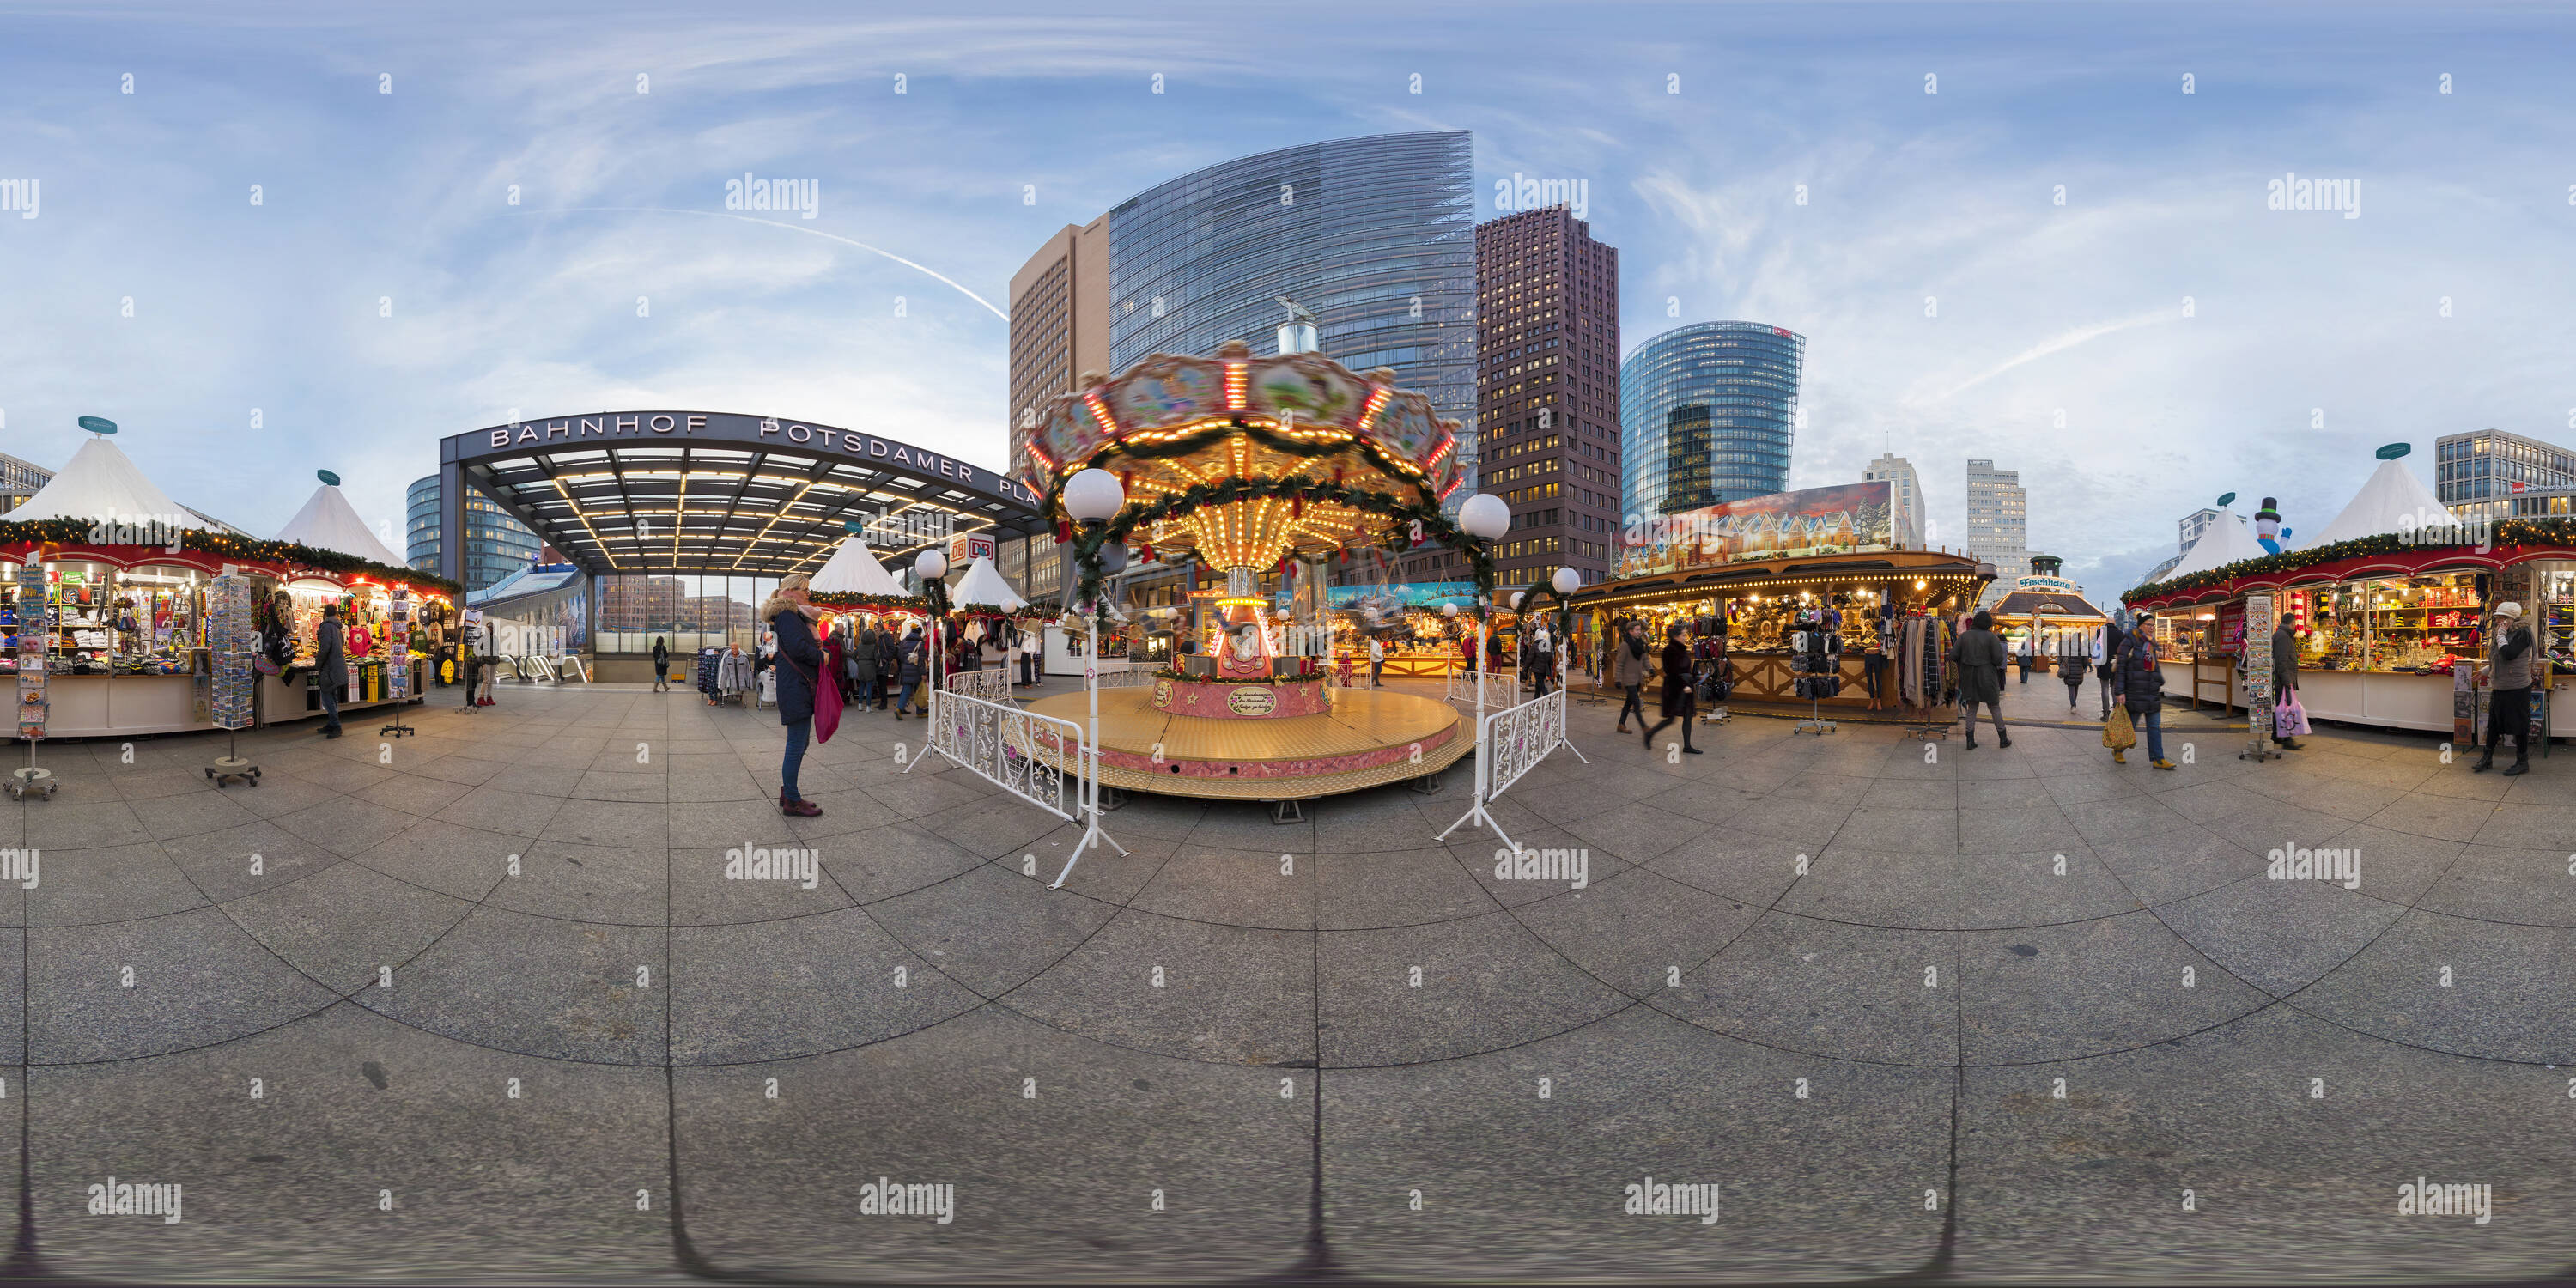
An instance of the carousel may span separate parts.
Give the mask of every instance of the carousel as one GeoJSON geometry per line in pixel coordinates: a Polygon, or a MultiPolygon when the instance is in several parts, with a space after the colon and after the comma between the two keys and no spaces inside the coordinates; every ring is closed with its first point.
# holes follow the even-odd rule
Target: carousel
{"type": "Polygon", "coordinates": [[[1028,485],[1046,499],[1081,573],[1074,609],[1094,622],[1109,612],[1100,577],[1125,565],[1133,546],[1146,558],[1189,559],[1220,572],[1214,586],[1192,588],[1176,619],[1171,656],[1149,685],[1058,695],[1029,704],[1031,712],[1082,722],[1095,701],[1100,780],[1110,787],[1203,798],[1297,801],[1431,775],[1460,759],[1474,739],[1445,700],[1329,683],[1335,623],[1322,580],[1323,563],[1348,550],[1458,537],[1439,509],[1457,483],[1455,423],[1442,421],[1422,394],[1394,389],[1389,369],[1357,374],[1311,351],[1258,357],[1232,342],[1210,357],[1155,356],[1107,381],[1091,375],[1048,407],[1029,445],[1028,485]],[[1262,575],[1273,570],[1298,588],[1283,610],[1262,592],[1262,575]]]}

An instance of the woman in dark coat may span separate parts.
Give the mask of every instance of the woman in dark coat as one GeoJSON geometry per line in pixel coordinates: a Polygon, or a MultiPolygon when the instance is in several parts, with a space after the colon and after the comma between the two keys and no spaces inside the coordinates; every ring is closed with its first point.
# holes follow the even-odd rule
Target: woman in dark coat
{"type": "Polygon", "coordinates": [[[853,632],[852,658],[858,702],[863,705],[874,701],[879,680],[880,660],[880,637],[878,631],[862,625],[853,632]]]}
{"type": "Polygon", "coordinates": [[[654,692],[668,692],[668,678],[669,652],[665,637],[656,637],[652,650],[652,658],[655,676],[654,692]]]}
{"type": "Polygon", "coordinates": [[[1991,716],[2001,747],[2012,746],[2001,719],[1999,706],[2003,673],[2010,660],[2005,643],[1992,630],[1992,616],[1986,611],[1977,612],[1969,629],[1962,633],[1953,647],[1953,660],[1958,666],[1959,701],[1966,727],[1966,746],[1972,750],[1977,746],[1975,723],[1978,705],[1983,703],[1991,716]]]}
{"type": "Polygon", "coordinates": [[[1663,718],[1643,734],[1644,744],[1651,750],[1656,736],[1678,719],[1682,724],[1682,751],[1687,754],[1703,754],[1690,743],[1696,712],[1696,688],[1692,681],[1693,666],[1690,649],[1684,642],[1684,626],[1678,621],[1668,627],[1666,643],[1661,654],[1662,686],[1660,711],[1663,718]]]}
{"type": "Polygon", "coordinates": [[[763,606],[763,614],[775,636],[778,666],[776,689],[780,718],[787,731],[782,767],[782,786],[779,803],[783,814],[808,818],[822,813],[818,805],[800,797],[797,777],[811,734],[816,698],[814,683],[825,673],[826,653],[814,636],[807,614],[807,575],[797,574],[782,579],[778,590],[763,606]]]}
{"type": "MultiPolygon", "coordinates": [[[[2161,722],[2163,679],[2159,665],[2162,655],[2156,636],[2154,619],[2141,617],[2122,642],[2112,665],[2113,688],[2140,734],[2146,739],[2152,766],[2165,771],[2176,768],[2163,754],[2161,722]]],[[[2124,752],[2115,748],[2114,763],[2126,764],[2124,752]]]]}
{"type": "MultiPolygon", "coordinates": [[[[928,643],[923,636],[920,625],[915,624],[898,646],[894,678],[900,689],[895,708],[896,720],[903,719],[928,669],[928,643]]],[[[919,713],[927,717],[926,704],[919,713]]]]}

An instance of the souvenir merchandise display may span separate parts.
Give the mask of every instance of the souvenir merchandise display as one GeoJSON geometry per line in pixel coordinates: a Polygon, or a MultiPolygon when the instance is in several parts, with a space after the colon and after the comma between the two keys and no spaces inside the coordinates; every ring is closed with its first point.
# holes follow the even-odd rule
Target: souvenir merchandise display
{"type": "Polygon", "coordinates": [[[1785,636],[1791,659],[1791,669],[1795,677],[1793,691],[1797,698],[1817,700],[1839,696],[1841,689],[1841,660],[1845,641],[1841,629],[1844,615],[1833,609],[1809,609],[1796,613],[1785,636]]]}
{"type": "Polygon", "coordinates": [[[208,646],[214,666],[210,717],[216,728],[239,730],[252,725],[255,671],[252,652],[256,636],[250,579],[238,573],[215,577],[208,585],[208,646]]]}
{"type": "Polygon", "coordinates": [[[392,592],[384,621],[384,634],[389,664],[389,694],[396,702],[410,697],[410,662],[412,651],[412,603],[408,587],[396,587],[392,592]]]}
{"type": "Polygon", "coordinates": [[[51,637],[46,579],[41,565],[31,559],[18,566],[17,595],[13,621],[24,625],[15,633],[18,641],[18,732],[21,739],[40,739],[45,735],[48,710],[48,657],[51,637]]]}
{"type": "Polygon", "coordinates": [[[1950,656],[1958,634],[1951,619],[1916,613],[1896,621],[1894,665],[1897,673],[1901,703],[1912,708],[1947,705],[1955,695],[1955,668],[1950,656]]]}

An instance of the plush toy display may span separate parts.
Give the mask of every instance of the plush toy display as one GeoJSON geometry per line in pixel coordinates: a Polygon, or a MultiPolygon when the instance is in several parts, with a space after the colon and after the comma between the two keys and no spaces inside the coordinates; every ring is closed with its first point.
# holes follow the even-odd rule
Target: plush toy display
{"type": "Polygon", "coordinates": [[[2276,498],[2266,497],[2254,517],[2254,532],[2259,542],[2269,554],[2279,554],[2286,550],[2288,539],[2293,535],[2292,531],[2282,527],[2276,498]]]}

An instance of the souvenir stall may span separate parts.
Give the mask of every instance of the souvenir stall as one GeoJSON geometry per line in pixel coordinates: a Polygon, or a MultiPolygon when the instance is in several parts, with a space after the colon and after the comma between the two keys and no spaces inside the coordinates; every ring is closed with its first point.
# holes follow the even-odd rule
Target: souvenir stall
{"type": "Polygon", "coordinates": [[[2297,642],[2300,700],[2311,718],[2396,729],[2455,733],[2462,719],[2463,680],[2487,659],[2487,616],[2502,603],[2518,603],[2549,666],[2537,668],[2549,728],[2576,726],[2576,519],[2507,518],[2484,530],[2457,522],[2402,465],[2405,444],[2381,449],[2382,465],[2350,507],[2311,544],[2216,564],[2188,559],[2163,581],[2127,592],[2128,607],[2155,619],[2184,645],[2166,661],[2168,693],[2187,693],[2197,668],[2205,698],[2244,706],[2244,678],[2232,664],[2241,655],[2247,596],[2268,595],[2275,620],[2287,621],[2297,642]],[[2224,660],[2224,699],[2208,663],[2224,660]]]}
{"type": "MultiPolygon", "coordinates": [[[[1971,610],[1994,573],[1973,556],[1935,551],[1888,550],[1807,558],[1753,560],[1632,577],[1584,589],[1572,597],[1574,605],[1602,622],[1598,636],[1630,620],[1642,626],[1651,646],[1659,648],[1669,626],[1680,621],[1690,636],[1723,636],[1734,702],[1820,703],[1827,707],[1866,707],[1868,700],[1866,657],[1874,650],[1892,657],[1910,617],[1942,619],[1913,633],[1936,678],[1934,702],[1947,702],[1946,641],[1956,638],[1955,615],[1971,610]]],[[[1892,682],[1894,667],[1882,676],[1882,686],[1892,682]]]]}

